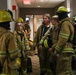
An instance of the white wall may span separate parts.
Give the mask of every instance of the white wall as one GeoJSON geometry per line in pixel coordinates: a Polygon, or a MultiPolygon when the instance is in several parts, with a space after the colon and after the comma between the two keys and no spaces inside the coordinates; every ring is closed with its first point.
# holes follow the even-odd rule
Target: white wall
{"type": "MultiPolygon", "coordinates": [[[[18,16],[18,8],[17,4],[15,0],[7,0],[7,9],[10,9],[13,13],[13,18],[15,21],[18,16]],[[16,10],[13,10],[12,7],[14,4],[16,6],[16,10]]],[[[14,31],[15,23],[13,20],[10,24],[11,32],[13,32],[14,31]]]]}

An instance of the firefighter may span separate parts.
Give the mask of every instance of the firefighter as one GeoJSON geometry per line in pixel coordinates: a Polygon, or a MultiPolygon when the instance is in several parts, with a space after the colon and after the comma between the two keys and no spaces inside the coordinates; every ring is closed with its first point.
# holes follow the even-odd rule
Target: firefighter
{"type": "Polygon", "coordinates": [[[75,53],[72,58],[72,68],[75,72],[76,70],[76,16],[73,17],[73,21],[74,33],[73,44],[73,48],[75,52],[75,53]]]}
{"type": "Polygon", "coordinates": [[[52,27],[51,23],[50,22],[50,17],[51,19],[50,14],[44,14],[43,17],[43,22],[41,26],[37,29],[37,31],[34,42],[34,45],[37,46],[39,59],[40,67],[40,75],[45,75],[47,72],[47,75],[52,75],[52,70],[51,72],[49,58],[50,54],[48,50],[48,48],[44,47],[43,43],[39,43],[41,42],[41,38],[43,40],[42,38],[46,35],[45,34],[50,27],[52,27]]]}
{"type": "Polygon", "coordinates": [[[27,57],[26,53],[29,49],[30,51],[30,49],[29,45],[28,40],[22,26],[23,24],[23,20],[24,22],[23,18],[19,17],[16,21],[15,29],[14,34],[15,40],[18,47],[18,49],[19,49],[21,54],[19,55],[21,60],[21,67],[19,69],[19,75],[27,75],[27,57]]]}
{"type": "Polygon", "coordinates": [[[76,15],[74,18],[74,24],[73,22],[74,29],[74,33],[73,44],[75,50],[76,48],[76,15]]]}
{"type": "MultiPolygon", "coordinates": [[[[44,40],[44,45],[46,48],[49,48],[49,51],[51,48],[52,47],[52,44],[53,44],[52,39],[54,37],[52,35],[53,35],[53,33],[57,28],[59,23],[58,15],[54,15],[54,16],[52,16],[52,18],[51,18],[51,22],[53,26],[52,27],[51,29],[52,29],[52,31],[51,30],[49,34],[50,34],[50,37],[49,36],[47,36],[49,38],[44,40]],[[51,33],[51,34],[50,33],[51,33]]],[[[53,73],[53,75],[56,75],[56,56],[53,54],[53,52],[48,51],[50,52],[50,58],[49,58],[49,61],[50,61],[50,67],[53,73]]],[[[54,43],[57,41],[54,41],[54,43]]]]}
{"type": "Polygon", "coordinates": [[[51,22],[53,26],[57,26],[59,22],[58,15],[53,15],[52,18],[51,22]]]}
{"type": "Polygon", "coordinates": [[[72,42],[74,34],[74,29],[70,19],[68,16],[68,12],[69,13],[66,7],[62,6],[58,8],[57,13],[57,14],[59,18],[59,22],[60,20],[58,27],[54,33],[53,31],[53,41],[55,41],[54,45],[53,43],[51,50],[50,48],[50,51],[54,51],[54,56],[55,54],[57,58],[56,65],[56,75],[74,75],[72,71],[71,65],[72,57],[73,53],[74,55],[74,51],[72,47],[72,42]]]}
{"type": "Polygon", "coordinates": [[[12,21],[12,17],[10,13],[8,11],[4,10],[0,10],[0,42],[1,40],[0,45],[0,74],[3,75],[18,75],[17,68],[18,70],[18,65],[20,65],[16,63],[16,59],[18,58],[18,54],[19,54],[17,47],[15,43],[13,33],[9,31],[10,29],[10,22],[12,21]]]}
{"type": "MultiPolygon", "coordinates": [[[[59,23],[59,20],[58,15],[54,15],[53,17],[52,15],[52,19],[51,22],[53,26],[53,31],[52,33],[54,36],[55,37],[52,36],[52,38],[58,38],[56,37],[55,36],[53,32],[56,32],[57,33],[56,31],[58,27],[59,23]]],[[[57,39],[54,39],[54,41],[52,41],[53,44],[57,42],[57,39]]],[[[50,50],[50,49],[49,48],[49,50],[50,50]]]]}
{"type": "MultiPolygon", "coordinates": [[[[59,20],[58,15],[53,15],[51,20],[52,26],[53,24],[53,29],[52,33],[53,35],[54,30],[55,32],[58,26],[59,22],[59,20]]],[[[52,70],[54,75],[56,75],[56,56],[53,55],[53,59],[51,63],[50,62],[50,67],[52,70]]],[[[49,44],[50,44],[49,40],[48,43],[49,44]]],[[[49,50],[51,48],[50,46],[49,50]]],[[[55,40],[54,43],[56,42],[55,40]]],[[[52,37],[53,39],[53,36],[52,37]]],[[[53,42],[52,43],[53,45],[53,42]]]]}
{"type": "Polygon", "coordinates": [[[27,20],[23,26],[23,28],[25,32],[28,39],[29,41],[30,39],[31,29],[29,24],[29,20],[27,20]]]}
{"type": "MultiPolygon", "coordinates": [[[[26,20],[24,26],[23,24],[23,29],[25,32],[28,39],[31,50],[33,50],[33,43],[30,38],[31,33],[31,29],[29,24],[29,20],[26,20]],[[31,44],[32,42],[32,46],[31,44]]],[[[33,52],[32,51],[30,52],[29,50],[28,54],[32,54],[33,52]]]]}

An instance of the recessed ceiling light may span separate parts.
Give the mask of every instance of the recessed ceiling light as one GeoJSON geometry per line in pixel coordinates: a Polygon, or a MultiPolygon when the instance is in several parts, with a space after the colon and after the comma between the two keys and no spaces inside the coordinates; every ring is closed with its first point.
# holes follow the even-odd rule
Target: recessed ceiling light
{"type": "Polygon", "coordinates": [[[40,0],[40,2],[43,2],[43,0],[40,0]]]}
{"type": "Polygon", "coordinates": [[[23,0],[23,3],[28,5],[31,4],[31,0],[23,0]]]}
{"type": "Polygon", "coordinates": [[[42,7],[38,5],[37,7],[42,7]]]}

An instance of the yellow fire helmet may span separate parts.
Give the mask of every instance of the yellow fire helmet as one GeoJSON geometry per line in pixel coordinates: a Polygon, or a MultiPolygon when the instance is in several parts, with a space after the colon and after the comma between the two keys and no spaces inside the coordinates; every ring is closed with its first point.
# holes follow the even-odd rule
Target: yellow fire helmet
{"type": "Polygon", "coordinates": [[[8,12],[4,10],[0,10],[0,23],[4,22],[8,22],[12,21],[12,17],[9,12],[8,12]]]}
{"type": "Polygon", "coordinates": [[[45,39],[44,42],[44,46],[45,48],[49,48],[47,39],[45,39]]]}
{"type": "Polygon", "coordinates": [[[22,17],[20,17],[15,21],[18,22],[23,23],[24,21],[22,17]]]}
{"type": "Polygon", "coordinates": [[[62,6],[60,6],[57,11],[57,13],[60,13],[65,12],[69,13],[69,12],[66,7],[62,6]]]}

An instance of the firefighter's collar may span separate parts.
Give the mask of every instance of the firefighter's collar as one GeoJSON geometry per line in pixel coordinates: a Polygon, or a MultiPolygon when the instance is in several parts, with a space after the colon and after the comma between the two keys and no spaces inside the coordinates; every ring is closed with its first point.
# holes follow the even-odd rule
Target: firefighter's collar
{"type": "Polygon", "coordinates": [[[50,25],[45,26],[48,27],[50,27],[50,25]]]}

